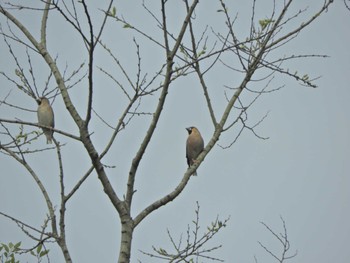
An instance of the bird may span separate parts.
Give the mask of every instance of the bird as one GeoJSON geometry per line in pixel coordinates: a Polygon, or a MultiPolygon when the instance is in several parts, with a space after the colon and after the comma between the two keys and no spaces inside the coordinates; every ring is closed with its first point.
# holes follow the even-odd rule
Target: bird
{"type": "MultiPolygon", "coordinates": [[[[197,128],[192,126],[185,129],[187,130],[189,135],[188,136],[186,144],[186,155],[188,167],[189,167],[195,163],[198,156],[202,151],[204,147],[204,142],[202,137],[198,129],[197,128]]],[[[192,175],[196,176],[197,172],[195,171],[192,175]]]]}
{"type": "MultiPolygon", "coordinates": [[[[37,111],[38,123],[41,125],[49,127],[54,128],[54,113],[49,101],[46,97],[41,97],[36,100],[39,106],[38,107],[37,111]]],[[[53,134],[53,130],[51,130],[47,128],[42,128],[47,140],[47,144],[51,144],[52,142],[53,134]]]]}

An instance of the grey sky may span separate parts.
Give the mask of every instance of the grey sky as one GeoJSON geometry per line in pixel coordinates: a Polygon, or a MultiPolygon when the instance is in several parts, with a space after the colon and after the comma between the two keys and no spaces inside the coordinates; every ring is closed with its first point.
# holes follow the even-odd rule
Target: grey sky
{"type": "MultiPolygon", "coordinates": [[[[254,262],[254,254],[260,263],[273,261],[257,244],[258,239],[274,251],[282,251],[279,245],[259,222],[263,221],[278,233],[283,231],[280,215],[285,219],[292,251],[299,251],[293,262],[343,263],[348,262],[350,255],[348,238],[350,234],[350,161],[350,121],[349,116],[350,44],[350,11],[346,10],[342,1],[336,1],[325,15],[275,54],[327,54],[329,58],[296,60],[287,64],[290,68],[314,77],[320,76],[317,89],[306,88],[285,76],[277,76],[271,84],[271,89],[286,84],[280,91],[262,96],[248,111],[248,123],[254,125],[268,112],[268,117],[256,128],[257,134],[270,139],[261,141],[246,129],[232,148],[226,150],[216,147],[206,158],[198,170],[198,177],[192,178],[182,194],[173,202],[153,213],[136,229],[133,241],[132,262],[159,262],[141,255],[140,250],[151,252],[152,245],[168,249],[171,245],[166,233],[167,227],[177,239],[195,217],[196,200],[200,205],[200,222],[203,231],[218,215],[223,220],[230,216],[228,226],[212,241],[214,245],[223,244],[223,248],[214,254],[228,262],[254,262]]],[[[133,212],[137,213],[147,205],[171,191],[181,179],[187,167],[185,157],[186,126],[197,126],[207,144],[213,130],[201,89],[196,78],[189,76],[176,82],[170,90],[168,100],[151,144],[142,160],[137,178],[133,212]]],[[[102,189],[96,175],[92,174],[69,203],[67,213],[68,246],[75,262],[116,262],[119,245],[119,218],[102,189]]],[[[21,167],[11,159],[0,155],[0,210],[39,228],[46,215],[45,203],[35,183],[21,167]]],[[[133,36],[139,44],[144,72],[152,76],[163,62],[163,51],[134,32],[114,22],[108,22],[104,39],[135,80],[137,61],[133,36]]],[[[132,121],[103,163],[117,167],[109,170],[111,180],[120,195],[124,193],[126,180],[131,161],[140,143],[150,119],[144,116],[132,121]]],[[[58,62],[63,69],[66,63],[71,71],[82,63],[86,61],[86,53],[79,39],[72,36],[72,30],[61,30],[68,25],[54,15],[49,21],[49,50],[58,55],[58,62]]],[[[116,113],[110,110],[114,103],[118,115],[126,104],[124,94],[99,72],[94,81],[97,88],[93,106],[111,125],[117,121],[116,113]]],[[[82,145],[56,134],[55,139],[68,144],[63,148],[67,190],[71,188],[90,166],[87,154],[81,155],[82,145]]],[[[37,170],[55,204],[59,203],[59,182],[55,150],[28,157],[28,161],[37,170]]],[[[223,85],[236,86],[241,80],[240,75],[222,66],[214,70],[207,79],[217,115],[221,114],[225,100],[223,85]]],[[[162,36],[155,23],[142,8],[126,1],[116,1],[117,10],[130,22],[151,34],[161,42],[162,36]]],[[[201,1],[196,12],[198,37],[207,24],[212,25],[215,32],[226,32],[223,15],[215,11],[220,8],[217,1],[201,1]]],[[[249,29],[251,1],[236,1],[228,7],[233,18],[238,13],[236,25],[237,35],[242,38],[246,36],[249,29]]],[[[0,242],[23,241],[25,247],[31,245],[14,223],[0,216],[0,242]]],[[[12,89],[9,101],[33,110],[37,107],[34,101],[16,90],[5,78],[0,77],[1,99],[12,89]]],[[[57,98],[54,104],[56,127],[78,134],[63,105],[61,98],[57,98]]],[[[94,116],[95,120],[90,129],[95,132],[92,137],[101,151],[112,132],[94,116]]],[[[294,11],[308,7],[306,15],[297,19],[294,27],[319,8],[323,1],[296,1],[292,7],[294,11]]],[[[36,122],[36,113],[19,112],[1,105],[0,118],[16,118],[36,122]]],[[[15,67],[2,40],[0,46],[0,70],[13,75],[15,67]]],[[[84,112],[86,89],[84,81],[70,92],[80,113],[84,112]]],[[[177,33],[179,26],[178,17],[183,15],[183,5],[174,1],[170,4],[174,8],[169,16],[170,31],[177,33]]],[[[106,67],[111,72],[121,74],[101,48],[94,65],[106,67]]],[[[37,63],[37,81],[42,85],[46,80],[48,71],[41,58],[33,56],[33,63],[37,63]]],[[[154,96],[142,101],[141,111],[153,111],[158,98],[154,96]]],[[[257,19],[266,18],[271,12],[270,6],[263,6],[258,2],[257,19]]],[[[63,258],[57,246],[51,246],[51,263],[62,262],[63,258]]],[[[31,29],[39,27],[39,16],[22,16],[31,29]]],[[[234,131],[220,137],[219,144],[228,145],[235,137],[234,131]]],[[[146,1],[151,9],[159,14],[158,2],[146,1]]],[[[44,147],[45,140],[42,135],[31,147],[44,147]]],[[[26,63],[25,50],[14,46],[20,53],[22,62],[26,63]]],[[[212,34],[207,46],[216,40],[212,34]]],[[[266,82],[249,84],[264,86],[266,82]]],[[[245,98],[247,103],[251,98],[249,94],[245,98]]]]}

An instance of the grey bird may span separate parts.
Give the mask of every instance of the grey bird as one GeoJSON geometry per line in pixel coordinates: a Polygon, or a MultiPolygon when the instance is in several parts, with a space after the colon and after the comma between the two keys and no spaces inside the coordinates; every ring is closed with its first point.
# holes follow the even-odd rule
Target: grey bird
{"type": "MultiPolygon", "coordinates": [[[[39,105],[37,110],[38,122],[41,126],[42,125],[49,127],[54,128],[54,113],[49,101],[46,97],[40,97],[37,101],[38,105],[39,105]]],[[[52,143],[53,134],[53,130],[51,130],[46,128],[42,128],[47,140],[47,144],[48,144],[52,143]]]]}
{"type": "MultiPolygon", "coordinates": [[[[204,147],[204,142],[202,137],[199,131],[196,127],[190,127],[185,129],[187,130],[189,135],[187,139],[186,146],[186,155],[188,167],[189,167],[195,163],[198,156],[202,151],[204,147]]],[[[195,171],[192,175],[196,176],[197,174],[195,171]]]]}

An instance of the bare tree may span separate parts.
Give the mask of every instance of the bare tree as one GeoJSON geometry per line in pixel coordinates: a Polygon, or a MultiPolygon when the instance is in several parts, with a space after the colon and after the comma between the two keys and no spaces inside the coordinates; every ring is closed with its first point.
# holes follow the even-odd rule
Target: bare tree
{"type": "MultiPolygon", "coordinates": [[[[276,233],[276,231],[272,230],[266,223],[262,222],[261,223],[273,236],[279,243],[282,247],[281,252],[282,250],[281,255],[277,255],[279,254],[277,252],[273,252],[265,245],[262,242],[258,241],[259,244],[267,254],[268,254],[274,259],[278,262],[282,263],[297,256],[297,252],[296,250],[293,254],[289,254],[290,246],[290,240],[289,242],[287,231],[286,224],[283,218],[281,216],[281,220],[283,225],[283,233],[276,233]]],[[[255,256],[255,261],[258,262],[257,258],[255,256]]]]}
{"type": "Polygon", "coordinates": [[[229,217],[222,221],[218,217],[208,226],[206,228],[203,233],[201,233],[200,218],[200,207],[197,201],[197,206],[195,212],[196,215],[194,220],[192,221],[193,225],[192,227],[188,224],[185,237],[184,239],[181,233],[178,242],[169,229],[167,229],[167,233],[171,244],[171,249],[175,252],[169,252],[162,247],[158,248],[152,246],[154,253],[140,251],[144,254],[150,257],[158,258],[166,261],[173,262],[194,262],[198,262],[198,259],[210,259],[208,260],[223,262],[224,260],[212,256],[209,254],[223,246],[221,245],[212,245],[208,247],[206,246],[216,235],[222,228],[226,227],[228,220],[229,222],[230,217],[229,217]]]}
{"type": "MultiPolygon", "coordinates": [[[[47,206],[48,218],[44,228],[33,227],[4,213],[1,214],[17,222],[39,244],[54,240],[61,249],[66,262],[73,262],[66,240],[66,222],[67,204],[91,174],[96,173],[106,195],[119,216],[121,227],[121,236],[118,262],[130,262],[133,234],[138,225],[153,212],[177,198],[185,188],[193,173],[201,164],[224,133],[231,139],[231,143],[219,146],[224,148],[231,147],[245,129],[262,139],[255,129],[265,117],[253,125],[248,122],[248,109],[261,96],[280,89],[283,85],[271,87],[271,82],[278,73],[309,87],[316,87],[313,78],[289,69],[285,64],[292,60],[324,56],[312,54],[308,55],[287,54],[281,55],[278,51],[312,23],[329,8],[333,1],[327,0],[311,16],[299,21],[305,10],[301,9],[293,13],[289,10],[293,0],[279,2],[271,1],[271,14],[264,18],[256,16],[256,0],[252,1],[249,32],[244,36],[237,36],[235,28],[235,14],[232,14],[223,0],[217,1],[217,17],[224,20],[221,32],[209,27],[198,32],[196,23],[198,0],[187,0],[175,4],[183,6],[184,14],[181,18],[181,25],[177,30],[169,18],[171,1],[161,0],[159,15],[144,2],[143,9],[156,24],[160,34],[152,34],[121,14],[112,0],[93,4],[86,1],[48,0],[35,3],[19,4],[15,1],[0,5],[2,40],[15,64],[15,76],[2,69],[1,76],[18,93],[24,92],[28,102],[44,95],[54,101],[61,100],[77,132],[59,127],[53,129],[56,135],[64,136],[68,144],[74,141],[79,142],[79,150],[89,156],[92,164],[71,189],[67,191],[65,183],[66,173],[62,159],[62,145],[56,138],[54,147],[39,148],[34,143],[40,134],[35,127],[46,128],[39,124],[18,119],[1,118],[1,153],[13,159],[27,171],[39,188],[47,206]],[[185,171],[182,178],[173,190],[151,203],[135,215],[131,213],[135,188],[135,181],[143,158],[159,123],[171,87],[188,75],[194,75],[202,89],[213,129],[211,137],[195,163],[185,171]],[[112,185],[109,175],[116,172],[103,162],[112,150],[118,149],[117,142],[132,122],[141,121],[148,122],[140,145],[132,159],[125,186],[112,185]],[[56,151],[60,184],[60,203],[55,205],[41,180],[40,171],[33,168],[29,157],[43,151],[56,151]],[[141,44],[134,38],[130,46],[134,48],[136,57],[136,77],[120,59],[116,48],[105,40],[114,31],[108,25],[116,26],[120,25],[130,33],[140,36],[145,40],[141,44]],[[97,77],[103,77],[119,89],[121,96],[117,104],[125,106],[120,114],[111,120],[100,114],[98,106],[94,100],[99,88],[96,83],[97,77]],[[71,68],[77,63],[69,60],[65,66],[60,63],[60,54],[55,54],[50,47],[50,29],[56,22],[61,26],[60,38],[67,38],[71,46],[77,41],[85,56],[75,69],[71,68]],[[215,103],[208,79],[215,76],[215,70],[222,65],[233,72],[222,86],[221,92],[227,97],[223,112],[219,114],[217,109],[223,106],[215,103]],[[156,50],[155,57],[161,57],[162,64],[152,73],[143,67],[141,50],[145,42],[156,50]],[[110,136],[101,149],[98,143],[91,123],[102,122],[110,136]],[[104,65],[100,66],[99,56],[106,56],[113,61],[118,70],[117,74],[104,65]],[[40,28],[28,25],[23,14],[35,14],[35,20],[40,16],[40,28]],[[84,105],[83,109],[72,97],[71,91],[80,87],[83,91],[79,99],[84,105]],[[150,107],[142,108],[143,101],[154,96],[158,98],[150,107]],[[74,40],[66,34],[66,30],[74,33],[74,40]],[[240,84],[226,84],[238,79],[240,84]],[[249,95],[247,100],[243,95],[249,95]]],[[[8,93],[0,102],[2,108],[8,107],[20,113],[30,110],[18,104],[10,103],[13,93],[8,93]]],[[[108,98],[112,94],[103,94],[108,98]]],[[[214,87],[216,92],[221,87],[214,87]]]]}

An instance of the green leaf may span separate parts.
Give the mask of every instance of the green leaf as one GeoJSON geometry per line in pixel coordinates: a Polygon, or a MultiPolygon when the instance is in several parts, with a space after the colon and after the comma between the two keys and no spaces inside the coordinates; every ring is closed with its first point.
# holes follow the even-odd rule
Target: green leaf
{"type": "Polygon", "coordinates": [[[5,244],[3,244],[3,246],[6,252],[8,253],[10,251],[9,247],[5,244]]]}
{"type": "Polygon", "coordinates": [[[21,245],[21,241],[17,243],[13,246],[16,248],[17,250],[21,245]]]}
{"type": "Polygon", "coordinates": [[[160,253],[160,254],[165,255],[167,255],[168,254],[166,250],[162,248],[159,249],[160,253]]]}
{"type": "Polygon", "coordinates": [[[130,24],[126,23],[125,23],[123,27],[124,28],[132,28],[132,26],[130,24]]]}
{"type": "Polygon", "coordinates": [[[271,19],[261,19],[263,20],[259,20],[259,24],[260,24],[262,30],[263,30],[271,23],[275,21],[271,19]]]}
{"type": "Polygon", "coordinates": [[[39,256],[42,257],[48,254],[49,252],[49,250],[45,250],[41,252],[39,256]]]}
{"type": "Polygon", "coordinates": [[[42,244],[39,244],[36,250],[37,254],[39,254],[41,252],[42,248],[42,244]]]}
{"type": "Polygon", "coordinates": [[[116,15],[116,8],[117,7],[113,6],[112,11],[111,13],[114,18],[116,15]]]}
{"type": "Polygon", "coordinates": [[[197,56],[198,57],[199,57],[205,54],[206,53],[206,49],[203,49],[202,52],[201,50],[197,56]]]}

